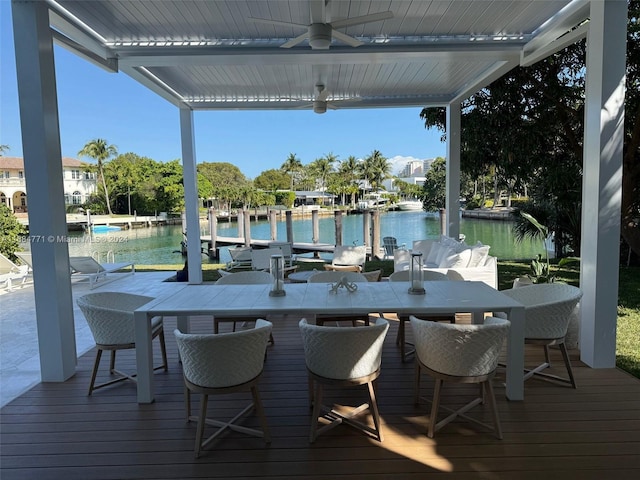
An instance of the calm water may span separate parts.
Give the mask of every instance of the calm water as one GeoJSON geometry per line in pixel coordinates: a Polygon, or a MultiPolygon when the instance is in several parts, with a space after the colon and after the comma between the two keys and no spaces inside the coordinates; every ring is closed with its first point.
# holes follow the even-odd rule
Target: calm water
{"type": "MultiPolygon", "coordinates": [[[[131,261],[137,264],[178,264],[184,261],[179,251],[182,238],[181,225],[145,228],[98,234],[71,233],[69,240],[70,255],[91,255],[97,252],[101,257],[101,261],[105,262],[108,250],[114,252],[116,261],[131,261]]],[[[478,241],[491,246],[490,254],[502,259],[529,259],[542,252],[541,247],[528,242],[516,244],[513,239],[511,222],[470,219],[461,219],[461,231],[466,237],[466,243],[473,244],[478,241]]],[[[438,238],[439,234],[439,218],[423,212],[395,212],[381,213],[381,238],[385,236],[395,236],[399,244],[405,243],[409,248],[414,239],[438,238]]],[[[349,215],[343,217],[343,244],[363,244],[363,215],[349,215]]],[[[294,240],[301,242],[312,242],[312,224],[310,218],[303,220],[294,220],[293,225],[294,240]]],[[[335,243],[335,230],[333,217],[321,218],[319,222],[321,243],[335,243]]],[[[271,236],[268,220],[251,223],[251,236],[255,239],[267,239],[271,236]]],[[[238,236],[236,222],[227,223],[223,220],[218,223],[218,235],[234,237],[238,236]]],[[[277,223],[277,240],[286,240],[286,225],[283,219],[277,223]]],[[[231,260],[226,248],[221,250],[221,263],[231,260]]],[[[207,235],[207,224],[202,224],[202,233],[207,235]]]]}

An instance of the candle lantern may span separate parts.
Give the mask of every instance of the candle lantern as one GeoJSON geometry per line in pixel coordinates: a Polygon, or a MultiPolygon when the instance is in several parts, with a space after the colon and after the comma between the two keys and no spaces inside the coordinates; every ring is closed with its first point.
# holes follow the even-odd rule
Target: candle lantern
{"type": "Polygon", "coordinates": [[[411,253],[410,272],[410,286],[408,292],[411,294],[424,294],[425,292],[423,281],[422,257],[422,253],[411,253]]]}
{"type": "Polygon", "coordinates": [[[272,279],[271,285],[271,289],[269,293],[270,296],[284,296],[286,293],[284,289],[284,258],[281,254],[279,255],[272,255],[270,261],[270,271],[272,279]]]}

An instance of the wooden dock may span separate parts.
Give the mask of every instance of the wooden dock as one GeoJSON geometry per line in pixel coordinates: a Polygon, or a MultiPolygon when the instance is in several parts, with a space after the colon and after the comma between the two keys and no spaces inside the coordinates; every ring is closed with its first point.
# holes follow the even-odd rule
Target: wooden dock
{"type": "MultiPolygon", "coordinates": [[[[312,253],[317,256],[321,253],[327,253],[332,254],[335,249],[335,245],[326,243],[298,242],[293,242],[292,247],[294,253],[299,254],[312,253]]],[[[245,246],[245,239],[241,237],[226,237],[216,236],[216,250],[221,247],[236,246],[245,246]]],[[[273,240],[255,239],[251,239],[250,244],[251,248],[268,248],[269,244],[273,240]]],[[[204,252],[211,249],[211,235],[204,235],[200,237],[201,244],[205,244],[208,246],[203,248],[204,252]]]]}

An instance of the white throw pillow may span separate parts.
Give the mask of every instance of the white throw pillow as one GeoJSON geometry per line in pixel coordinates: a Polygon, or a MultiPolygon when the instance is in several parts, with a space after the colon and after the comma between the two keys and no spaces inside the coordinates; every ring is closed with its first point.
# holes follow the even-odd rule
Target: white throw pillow
{"type": "Polygon", "coordinates": [[[443,267],[443,264],[447,258],[456,254],[455,250],[446,246],[443,246],[440,250],[438,254],[438,256],[436,260],[436,264],[440,267],[443,267]]]}
{"type": "Polygon", "coordinates": [[[453,267],[459,260],[460,259],[459,254],[456,253],[451,250],[452,253],[444,258],[440,263],[438,267],[441,268],[453,268],[453,267]]]}
{"type": "Polygon", "coordinates": [[[471,257],[469,261],[468,267],[471,268],[483,266],[487,259],[490,246],[481,244],[479,241],[476,245],[471,248],[471,257]]]}
{"type": "Polygon", "coordinates": [[[447,268],[464,268],[468,267],[471,258],[472,252],[470,248],[466,248],[455,255],[456,259],[453,259],[452,264],[447,266],[447,268]]]}

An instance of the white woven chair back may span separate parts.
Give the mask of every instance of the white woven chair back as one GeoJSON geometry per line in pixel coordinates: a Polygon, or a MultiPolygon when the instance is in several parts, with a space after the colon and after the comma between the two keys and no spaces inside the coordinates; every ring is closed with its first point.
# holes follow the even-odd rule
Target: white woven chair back
{"type": "MultiPolygon", "coordinates": [[[[426,270],[423,270],[423,281],[447,281],[451,279],[444,273],[426,270]]],[[[389,277],[389,281],[397,282],[410,280],[410,270],[403,270],[392,273],[389,277]]]]}
{"type": "Polygon", "coordinates": [[[430,369],[443,374],[454,376],[476,376],[487,375],[496,369],[500,353],[510,325],[508,320],[492,317],[485,318],[484,324],[455,324],[421,320],[411,315],[410,319],[415,341],[416,353],[421,362],[430,369]]]}
{"type": "Polygon", "coordinates": [[[272,328],[271,322],[259,319],[253,329],[219,334],[183,334],[177,328],[174,332],[182,364],[184,377],[190,382],[203,388],[219,388],[235,386],[245,383],[255,378],[262,372],[267,345],[272,328]]]}
{"type": "Polygon", "coordinates": [[[368,281],[367,277],[362,274],[358,272],[340,271],[319,271],[311,276],[307,281],[309,283],[333,283],[339,281],[343,278],[346,278],[347,281],[359,283],[368,281]]]}
{"type": "Polygon", "coordinates": [[[282,255],[282,251],[279,247],[275,248],[257,249],[252,249],[251,254],[252,270],[270,270],[270,260],[272,255],[282,255]]]}
{"type": "MultiPolygon", "coordinates": [[[[108,345],[121,345],[135,343],[134,310],[154,299],[153,297],[117,292],[100,292],[85,295],[77,299],[77,303],[83,313],[97,344],[108,345]]],[[[162,320],[158,317],[156,323],[162,320]]]]}
{"type": "Polygon", "coordinates": [[[216,284],[224,285],[235,284],[233,285],[244,284],[269,284],[271,281],[271,276],[268,272],[260,271],[243,271],[241,272],[231,273],[222,277],[216,281],[216,284]]]}
{"type": "Polygon", "coordinates": [[[582,291],[578,288],[564,283],[551,283],[547,284],[537,284],[513,289],[503,290],[502,293],[525,305],[525,338],[534,339],[554,339],[563,338],[566,334],[573,311],[582,296],[582,291]]]}
{"type": "Polygon", "coordinates": [[[334,252],[332,260],[332,265],[352,265],[363,266],[366,259],[366,246],[336,246],[334,252]]]}
{"type": "Polygon", "coordinates": [[[376,318],[369,326],[359,327],[335,327],[314,325],[307,323],[306,319],[302,319],[299,323],[302,336],[307,368],[312,372],[326,378],[343,380],[363,377],[372,374],[380,368],[383,342],[389,327],[388,321],[382,318],[376,318]]]}

